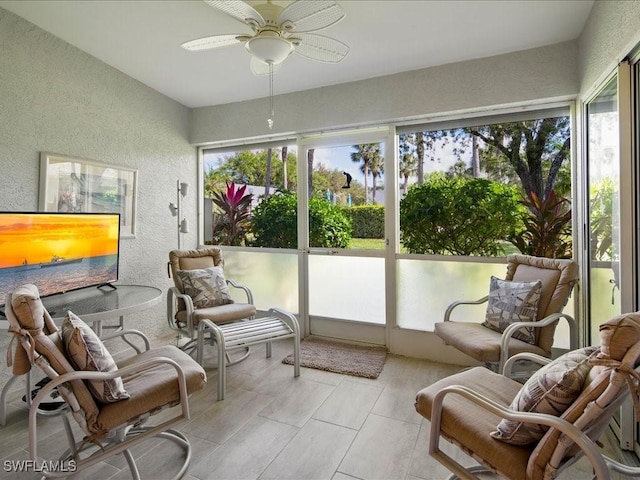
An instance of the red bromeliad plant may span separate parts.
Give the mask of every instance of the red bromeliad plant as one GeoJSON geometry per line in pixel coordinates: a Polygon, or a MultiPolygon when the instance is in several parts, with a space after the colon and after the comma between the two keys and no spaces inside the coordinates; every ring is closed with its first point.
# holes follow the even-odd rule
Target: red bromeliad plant
{"type": "Polygon", "coordinates": [[[249,193],[245,194],[247,186],[246,185],[236,188],[235,184],[226,182],[226,191],[213,193],[212,200],[221,211],[213,214],[213,236],[214,242],[223,245],[239,246],[246,242],[248,232],[250,211],[253,198],[253,194],[249,193]]]}

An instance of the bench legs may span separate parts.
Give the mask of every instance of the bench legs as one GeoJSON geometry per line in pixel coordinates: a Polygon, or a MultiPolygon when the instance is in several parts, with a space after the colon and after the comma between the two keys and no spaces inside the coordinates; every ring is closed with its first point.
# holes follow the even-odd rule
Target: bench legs
{"type": "Polygon", "coordinates": [[[198,323],[197,349],[196,360],[201,366],[203,362],[204,340],[207,329],[211,332],[217,345],[218,367],[218,400],[223,400],[225,395],[226,375],[226,365],[225,358],[228,348],[232,349],[262,343],[266,343],[266,357],[271,358],[271,341],[289,338],[294,338],[294,377],[298,377],[300,373],[300,331],[298,322],[294,315],[281,309],[273,308],[269,310],[270,317],[249,320],[238,323],[243,326],[252,327],[245,333],[234,333],[230,344],[228,344],[229,331],[234,328],[234,324],[217,325],[205,318],[198,323]]]}

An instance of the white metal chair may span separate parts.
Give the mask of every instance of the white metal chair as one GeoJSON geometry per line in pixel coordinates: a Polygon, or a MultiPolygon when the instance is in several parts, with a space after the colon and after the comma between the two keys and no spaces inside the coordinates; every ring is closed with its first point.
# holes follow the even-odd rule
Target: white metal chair
{"type": "Polygon", "coordinates": [[[509,374],[512,366],[521,358],[547,365],[547,370],[542,370],[525,385],[482,367],[475,367],[443,379],[420,391],[416,397],[416,410],[430,421],[429,454],[451,471],[450,479],[478,479],[477,473],[492,472],[511,480],[551,480],[584,455],[591,464],[598,480],[610,480],[610,470],[632,476],[640,476],[640,468],[630,467],[608,457],[601,451],[596,442],[608,426],[614,413],[630,393],[638,414],[638,366],[640,362],[640,312],[615,317],[601,326],[601,347],[579,350],[570,354],[585,354],[585,363],[578,363],[570,376],[562,371],[562,357],[554,361],[529,353],[521,353],[510,358],[505,365],[505,374],[509,374]],[[466,468],[440,448],[440,440],[445,438],[481,464],[466,468]],[[503,421],[512,423],[516,430],[524,428],[539,433],[528,440],[495,433],[503,421]],[[548,383],[552,366],[556,368],[556,378],[565,383],[550,397],[556,385],[548,383]],[[527,399],[527,395],[537,391],[540,397],[527,399]],[[541,407],[543,401],[552,408],[548,411],[541,407]],[[530,400],[522,409],[524,399],[530,400]]]}
{"type": "Polygon", "coordinates": [[[124,454],[134,480],[140,477],[130,448],[152,437],[159,437],[171,440],[184,450],[184,463],[176,467],[175,478],[181,478],[187,471],[191,457],[190,443],[184,435],[172,428],[189,418],[188,395],[206,387],[206,374],[200,365],[180,349],[170,345],[150,349],[149,340],[140,332],[133,330],[122,330],[102,339],[131,338],[125,343],[135,348],[134,354],[102,371],[75,368],[76,358],[95,359],[95,346],[103,355],[106,349],[87,325],[76,317],[76,326],[69,327],[70,337],[58,329],[40,300],[37,287],[28,284],[20,287],[7,297],[6,313],[10,326],[9,331],[19,343],[12,358],[23,372],[37,365],[51,380],[38,393],[31,404],[29,412],[29,449],[31,459],[39,465],[38,428],[39,405],[55,387],[67,404],[67,408],[80,426],[85,436],[78,441],[74,436],[65,410],[62,415],[70,448],[51,462],[62,462],[68,466],[68,471],[43,471],[44,477],[60,477],[69,475],[69,471],[80,471],[120,453],[124,454]],[[120,382],[122,386],[118,399],[97,397],[91,386],[96,382],[120,382]],[[162,410],[177,405],[180,409],[153,426],[146,424],[151,417],[162,410]],[[132,337],[142,340],[143,348],[136,347],[132,337]],[[73,351],[79,347],[81,354],[71,353],[73,343],[73,351]]]}
{"type": "MultiPolygon", "coordinates": [[[[182,349],[189,351],[195,348],[198,335],[198,325],[201,320],[207,320],[215,324],[221,324],[255,318],[256,309],[253,303],[253,295],[249,288],[223,276],[222,269],[224,264],[222,253],[219,247],[208,247],[195,250],[174,250],[169,253],[169,261],[170,271],[175,285],[169,289],[167,297],[167,317],[168,323],[171,328],[187,338],[187,342],[181,345],[182,349]],[[241,290],[246,298],[246,302],[235,302],[205,298],[203,304],[208,306],[198,306],[183,280],[187,272],[203,272],[201,283],[212,282],[211,275],[219,275],[228,286],[241,290]],[[220,269],[212,273],[213,269],[220,269]]],[[[244,347],[242,355],[236,356],[233,361],[227,354],[227,364],[236,363],[246,358],[249,353],[249,349],[244,347]]],[[[214,339],[210,337],[209,342],[213,343],[214,339]]]]}
{"type": "Polygon", "coordinates": [[[505,280],[515,282],[527,282],[540,281],[542,285],[536,320],[532,322],[515,322],[508,326],[502,333],[491,329],[476,321],[453,321],[451,317],[454,310],[462,305],[479,305],[487,302],[489,295],[474,301],[460,301],[452,303],[445,311],[444,321],[435,324],[434,333],[445,342],[474,359],[501,373],[505,362],[511,355],[522,352],[528,352],[551,358],[555,331],[559,320],[564,319],[569,324],[569,351],[578,347],[578,324],[571,316],[561,313],[570,296],[573,286],[577,281],[578,269],[576,261],[568,259],[553,259],[517,254],[512,254],[507,257],[508,264],[505,280]],[[535,330],[535,342],[529,343],[513,337],[524,326],[535,330]]]}

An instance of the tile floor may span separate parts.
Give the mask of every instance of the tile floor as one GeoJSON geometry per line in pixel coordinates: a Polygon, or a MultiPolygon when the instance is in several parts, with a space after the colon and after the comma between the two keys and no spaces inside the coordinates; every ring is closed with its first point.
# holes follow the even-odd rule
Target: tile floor
{"type": "MultiPolygon", "coordinates": [[[[293,367],[280,362],[293,349],[290,340],[273,343],[273,357],[266,360],[263,346],[254,347],[248,360],[227,369],[227,393],[224,401],[216,402],[216,371],[210,367],[208,387],[190,398],[191,419],[180,428],[189,438],[193,447],[193,458],[186,480],[260,479],[295,480],[327,479],[332,480],[431,480],[447,477],[447,471],[427,455],[428,422],[415,412],[413,405],[416,391],[438,379],[456,372],[461,367],[390,355],[379,379],[371,380],[304,368],[297,380],[293,376],[293,367]]],[[[162,480],[171,476],[180,457],[172,443],[160,440],[145,442],[133,451],[144,479],[162,480]]],[[[9,408],[7,427],[0,427],[0,465],[6,460],[27,459],[26,409],[20,399],[15,399],[9,408]]],[[[75,479],[116,480],[131,478],[125,460],[119,456],[69,478],[75,479]]],[[[60,419],[55,418],[42,419],[41,431],[46,440],[41,444],[39,452],[43,457],[64,440],[60,419]]],[[[583,460],[559,477],[568,480],[588,479],[590,470],[583,460]]],[[[0,479],[38,479],[37,475],[7,473],[0,467],[0,479]]]]}

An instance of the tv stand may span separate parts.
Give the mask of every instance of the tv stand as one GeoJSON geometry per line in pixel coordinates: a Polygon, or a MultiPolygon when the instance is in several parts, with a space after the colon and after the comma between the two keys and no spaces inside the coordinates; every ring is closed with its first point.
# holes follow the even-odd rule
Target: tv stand
{"type": "Polygon", "coordinates": [[[117,290],[117,287],[111,283],[110,282],[106,282],[101,284],[96,287],[98,289],[109,288],[113,290],[117,290]]]}

